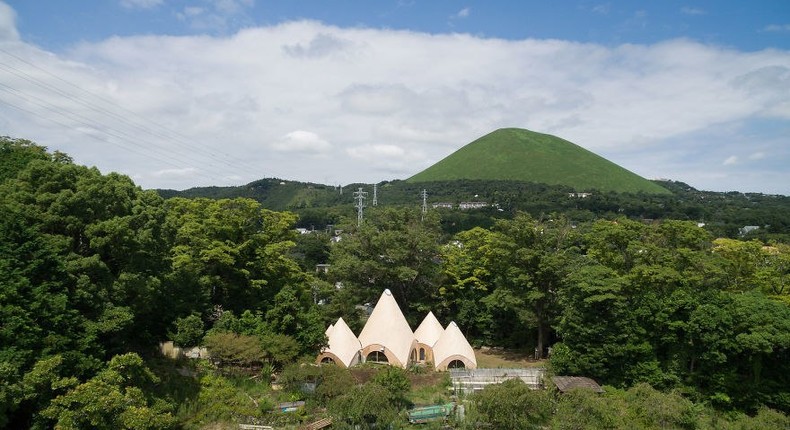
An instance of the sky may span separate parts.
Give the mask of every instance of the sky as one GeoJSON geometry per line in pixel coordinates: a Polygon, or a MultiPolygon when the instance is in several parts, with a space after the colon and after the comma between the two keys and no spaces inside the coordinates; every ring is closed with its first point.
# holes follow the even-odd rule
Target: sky
{"type": "Polygon", "coordinates": [[[646,178],[682,181],[701,190],[755,192],[790,195],[790,0],[627,1],[563,0],[550,1],[362,0],[83,0],[76,2],[48,0],[0,0],[0,134],[29,140],[71,155],[77,163],[129,175],[140,187],[183,189],[198,186],[242,185],[265,177],[338,185],[406,179],[481,136],[502,127],[520,127],[565,138],[646,178]]]}

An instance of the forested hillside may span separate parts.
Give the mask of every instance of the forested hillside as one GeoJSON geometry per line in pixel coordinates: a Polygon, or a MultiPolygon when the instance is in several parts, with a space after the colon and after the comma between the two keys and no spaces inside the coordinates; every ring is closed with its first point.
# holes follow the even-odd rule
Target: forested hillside
{"type": "MultiPolygon", "coordinates": [[[[438,203],[451,203],[455,210],[442,210],[442,231],[451,234],[477,226],[490,227],[496,219],[509,219],[519,212],[528,212],[534,217],[560,212],[574,222],[585,222],[600,218],[611,219],[623,216],[633,219],[669,219],[694,221],[705,224],[704,228],[717,237],[742,238],[755,238],[790,243],[790,197],[755,193],[699,191],[681,182],[657,181],[665,188],[671,190],[672,194],[636,194],[592,191],[583,197],[579,197],[568,187],[528,182],[512,181],[457,180],[417,183],[398,181],[377,183],[377,199],[379,205],[418,207],[422,204],[421,191],[426,190],[429,208],[438,203]],[[486,208],[470,211],[458,211],[458,203],[467,201],[475,201],[487,204],[486,208]],[[744,237],[739,230],[745,226],[759,226],[744,237]]],[[[287,210],[299,214],[299,227],[322,229],[328,224],[336,224],[341,217],[353,215],[353,192],[361,188],[368,193],[367,205],[372,204],[373,186],[369,184],[352,184],[343,187],[342,194],[338,187],[273,179],[263,179],[244,186],[197,188],[182,191],[158,190],[163,197],[252,198],[271,210],[287,210]]]]}
{"type": "MultiPolygon", "coordinates": [[[[551,211],[491,210],[482,225],[448,230],[457,211],[430,210],[422,215],[417,205],[369,207],[361,226],[347,209],[313,214],[329,218],[337,230],[297,235],[298,215],[271,210],[251,198],[162,198],[157,192],[143,190],[125,176],[76,165],[65,154],[51,153],[27,140],[2,138],[0,150],[0,428],[111,428],[134,429],[203,428],[218,423],[258,422],[296,425],[303,416],[272,413],[273,401],[308,400],[310,410],[331,410],[340,429],[371,421],[371,398],[392,421],[406,407],[404,375],[387,372],[359,383],[344,373],[297,365],[300,356],[311,362],[325,341],[324,329],[341,316],[357,334],[364,318],[359,308],[390,288],[413,327],[429,309],[442,321],[456,321],[472,344],[534,351],[548,359],[553,373],[588,376],[611,387],[606,404],[592,398],[518,395],[522,387],[502,387],[511,407],[521,408],[526,401],[536,420],[560,428],[581,415],[587,422],[638,423],[645,428],[712,428],[729,426],[783,428],[790,410],[790,251],[788,243],[720,237],[686,219],[642,220],[618,209],[603,217],[575,217],[551,211]],[[182,346],[208,345],[214,363],[194,364],[162,360],[157,345],[168,339],[182,346]],[[286,389],[275,393],[268,384],[271,373],[278,374],[286,389]],[[305,381],[325,385],[310,395],[297,390],[305,381]],[[327,274],[315,272],[315,263],[331,264],[327,274]],[[681,411],[664,421],[667,411],[681,411]]],[[[675,201],[704,208],[711,195],[690,189],[669,197],[628,197],[644,211],[675,201]]],[[[495,389],[470,398],[477,421],[502,429],[501,412],[486,396],[503,396],[495,389]]],[[[572,202],[580,212],[593,199],[572,199],[557,189],[547,188],[541,196],[548,205],[572,202]]],[[[782,202],[768,197],[737,194],[729,197],[769,216],[761,201],[782,202]]],[[[463,194],[482,185],[469,182],[463,194]]],[[[381,201],[389,194],[383,183],[381,201]]]]}

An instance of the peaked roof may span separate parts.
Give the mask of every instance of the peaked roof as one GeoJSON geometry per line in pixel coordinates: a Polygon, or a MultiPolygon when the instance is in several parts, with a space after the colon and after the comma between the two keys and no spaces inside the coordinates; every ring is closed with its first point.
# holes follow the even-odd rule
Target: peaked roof
{"type": "Polygon", "coordinates": [[[454,360],[461,360],[467,368],[473,369],[477,367],[476,357],[473,349],[454,321],[447,325],[447,327],[442,335],[433,346],[434,360],[436,369],[445,370],[450,362],[454,360]]]}
{"type": "Polygon", "coordinates": [[[416,340],[423,344],[433,347],[443,333],[444,329],[438,320],[430,310],[429,312],[415,331],[414,334],[416,340]]]}
{"type": "Polygon", "coordinates": [[[381,345],[391,352],[398,361],[400,365],[405,367],[408,363],[409,354],[414,340],[414,335],[391,292],[387,288],[380,297],[368,320],[359,336],[359,340],[363,349],[375,344],[381,345]]]}
{"type": "Polygon", "coordinates": [[[361,346],[359,341],[352,331],[341,317],[338,321],[327,330],[328,342],[328,347],[323,350],[322,353],[330,353],[337,357],[346,367],[356,364],[354,361],[359,350],[360,352],[361,346]]]}
{"type": "Polygon", "coordinates": [[[592,378],[572,376],[555,376],[551,378],[552,382],[556,385],[560,392],[565,393],[573,389],[589,389],[597,393],[603,393],[604,391],[592,378]]]}

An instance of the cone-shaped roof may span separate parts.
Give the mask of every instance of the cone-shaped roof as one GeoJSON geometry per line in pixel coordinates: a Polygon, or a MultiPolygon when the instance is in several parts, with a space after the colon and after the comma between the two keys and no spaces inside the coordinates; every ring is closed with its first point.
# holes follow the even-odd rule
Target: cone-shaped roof
{"type": "Polygon", "coordinates": [[[431,311],[429,312],[415,331],[414,335],[417,342],[433,347],[443,333],[444,331],[441,324],[431,311]]]}
{"type": "Polygon", "coordinates": [[[356,363],[355,359],[361,348],[360,342],[342,318],[339,318],[337,322],[327,330],[328,342],[328,347],[322,350],[322,354],[330,353],[339,359],[346,368],[356,363]]]}
{"type": "Polygon", "coordinates": [[[383,292],[359,336],[359,340],[363,349],[375,344],[383,346],[392,353],[399,363],[393,363],[405,367],[408,363],[409,354],[414,340],[414,335],[399,307],[391,292],[387,289],[383,292]]]}
{"type": "Polygon", "coordinates": [[[477,365],[475,354],[473,349],[455,322],[450,322],[442,335],[433,346],[434,360],[435,366],[437,370],[446,370],[449,363],[454,360],[459,360],[463,362],[466,368],[475,369],[477,365]]]}

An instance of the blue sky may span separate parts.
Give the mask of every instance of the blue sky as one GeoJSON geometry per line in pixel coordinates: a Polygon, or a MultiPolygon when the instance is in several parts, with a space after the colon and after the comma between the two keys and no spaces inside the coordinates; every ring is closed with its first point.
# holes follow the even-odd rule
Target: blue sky
{"type": "Polygon", "coordinates": [[[645,177],[676,179],[707,190],[790,194],[790,1],[426,1],[103,0],[93,1],[0,0],[0,128],[4,134],[27,138],[71,154],[78,162],[130,175],[144,187],[184,188],[201,185],[243,184],[265,176],[337,184],[405,179],[478,137],[499,127],[521,127],[562,136],[645,177]]]}
{"type": "Polygon", "coordinates": [[[648,44],[679,37],[746,50],[770,48],[790,49],[790,2],[781,0],[735,1],[549,1],[364,1],[289,0],[271,1],[202,1],[134,0],[122,1],[102,0],[71,2],[44,0],[8,1],[19,15],[18,28],[26,40],[57,51],[78,41],[99,41],[111,36],[129,36],[143,34],[174,35],[204,34],[227,35],[245,27],[264,26],[302,19],[310,19],[341,27],[358,26],[435,33],[457,32],[514,40],[528,38],[569,40],[614,45],[625,43],[648,44]],[[189,9],[201,11],[190,16],[189,9]]]}

